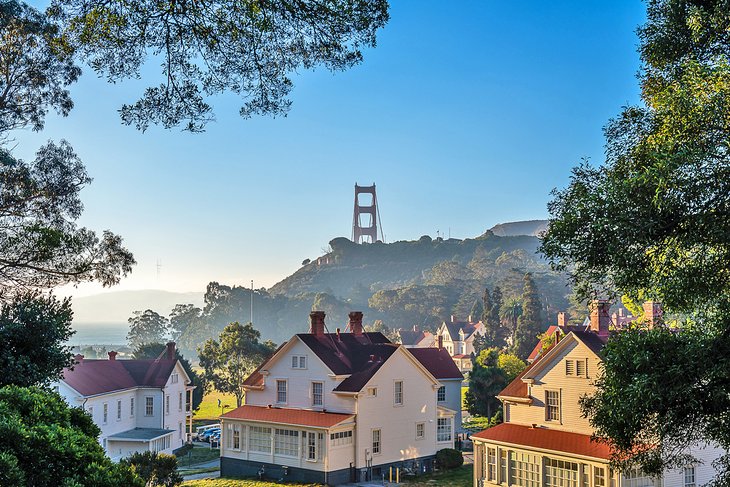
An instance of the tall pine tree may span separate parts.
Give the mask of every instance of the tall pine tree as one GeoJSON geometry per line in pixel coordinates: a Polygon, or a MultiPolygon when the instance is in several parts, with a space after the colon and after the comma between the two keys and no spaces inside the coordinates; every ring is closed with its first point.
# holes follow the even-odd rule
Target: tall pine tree
{"type": "Polygon", "coordinates": [[[524,277],[524,283],[522,299],[522,315],[518,318],[517,327],[515,333],[514,352],[519,358],[524,359],[528,357],[538,340],[538,336],[542,331],[542,319],[541,317],[542,307],[537,287],[532,277],[531,273],[526,273],[524,277]]]}
{"type": "Polygon", "coordinates": [[[491,308],[489,312],[489,321],[495,325],[497,332],[497,337],[495,345],[503,348],[506,344],[506,338],[508,334],[507,330],[502,325],[501,314],[501,310],[503,303],[503,298],[501,288],[496,285],[492,292],[491,299],[491,308]]]}

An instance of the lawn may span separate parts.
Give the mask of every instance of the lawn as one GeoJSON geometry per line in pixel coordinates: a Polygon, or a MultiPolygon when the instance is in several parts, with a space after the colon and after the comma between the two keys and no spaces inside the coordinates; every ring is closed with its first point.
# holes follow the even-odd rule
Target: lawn
{"type": "Polygon", "coordinates": [[[465,465],[456,469],[444,471],[426,475],[422,475],[406,481],[409,487],[431,487],[435,485],[442,487],[471,487],[473,484],[473,465],[465,465]]]}
{"type": "Polygon", "coordinates": [[[194,465],[219,459],[220,457],[220,449],[213,449],[205,447],[195,447],[190,451],[190,455],[186,454],[179,457],[178,464],[180,468],[187,467],[191,465],[194,465]]]}
{"type": "Polygon", "coordinates": [[[274,482],[240,479],[204,479],[202,480],[193,480],[184,482],[181,486],[188,487],[271,487],[284,485],[304,487],[324,487],[319,484],[282,484],[274,482]]]}
{"type": "Polygon", "coordinates": [[[204,396],[203,400],[198,409],[194,414],[194,420],[216,420],[221,414],[221,409],[218,405],[218,399],[220,399],[221,404],[228,407],[224,409],[224,413],[236,408],[236,400],[235,396],[218,392],[214,390],[204,396]]]}

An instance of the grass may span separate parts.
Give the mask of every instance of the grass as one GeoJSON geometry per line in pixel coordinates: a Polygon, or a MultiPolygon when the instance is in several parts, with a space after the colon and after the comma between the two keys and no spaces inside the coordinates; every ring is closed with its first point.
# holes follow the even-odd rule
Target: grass
{"type": "Polygon", "coordinates": [[[222,405],[226,405],[230,407],[224,408],[224,413],[236,408],[236,399],[233,395],[221,393],[217,391],[212,391],[204,396],[203,400],[198,409],[194,414],[194,420],[217,420],[221,413],[221,409],[218,405],[218,399],[220,399],[222,405]]]}
{"type": "Polygon", "coordinates": [[[465,419],[462,424],[462,427],[469,432],[473,433],[481,431],[490,427],[490,419],[486,417],[477,416],[473,416],[468,419],[465,419]]]}
{"type": "Polygon", "coordinates": [[[473,484],[473,465],[469,464],[452,470],[441,471],[436,473],[418,476],[412,479],[405,480],[409,487],[431,487],[435,485],[442,487],[471,487],[473,484]]]}
{"type": "Polygon", "coordinates": [[[220,458],[220,449],[213,449],[205,447],[195,447],[190,451],[190,455],[186,454],[179,457],[178,463],[179,467],[189,466],[211,461],[220,458]]]}
{"type": "Polygon", "coordinates": [[[466,407],[466,392],[468,391],[468,387],[461,386],[461,395],[462,409],[465,409],[466,407]]]}
{"type": "Polygon", "coordinates": [[[210,467],[208,468],[189,469],[183,470],[178,470],[179,474],[184,476],[216,472],[220,469],[217,467],[210,467]]]}
{"type": "MultiPolygon", "coordinates": [[[[188,487],[271,487],[283,485],[279,483],[273,482],[244,479],[205,479],[201,480],[193,480],[184,482],[181,486],[188,487]]],[[[319,484],[283,484],[285,485],[305,487],[324,487],[319,484]]]]}

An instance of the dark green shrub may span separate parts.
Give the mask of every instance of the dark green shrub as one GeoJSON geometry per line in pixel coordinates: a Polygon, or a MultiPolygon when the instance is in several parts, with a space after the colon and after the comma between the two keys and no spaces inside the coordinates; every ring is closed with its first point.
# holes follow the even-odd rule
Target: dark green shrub
{"type": "Polygon", "coordinates": [[[452,469],[457,468],[463,465],[463,456],[461,452],[455,449],[449,448],[439,450],[436,454],[436,461],[439,468],[444,469],[452,469]]]}

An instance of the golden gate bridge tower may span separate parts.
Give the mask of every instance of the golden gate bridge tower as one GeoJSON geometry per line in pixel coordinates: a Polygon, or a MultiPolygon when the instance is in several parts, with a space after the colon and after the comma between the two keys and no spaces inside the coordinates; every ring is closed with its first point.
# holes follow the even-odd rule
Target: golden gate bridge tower
{"type": "Polygon", "coordinates": [[[355,194],[353,224],[352,241],[356,243],[374,243],[379,240],[386,241],[382,232],[382,224],[377,203],[376,188],[375,184],[368,186],[360,186],[355,183],[355,194]],[[363,201],[360,196],[365,198],[363,201]],[[380,234],[380,239],[377,238],[380,234]]]}

